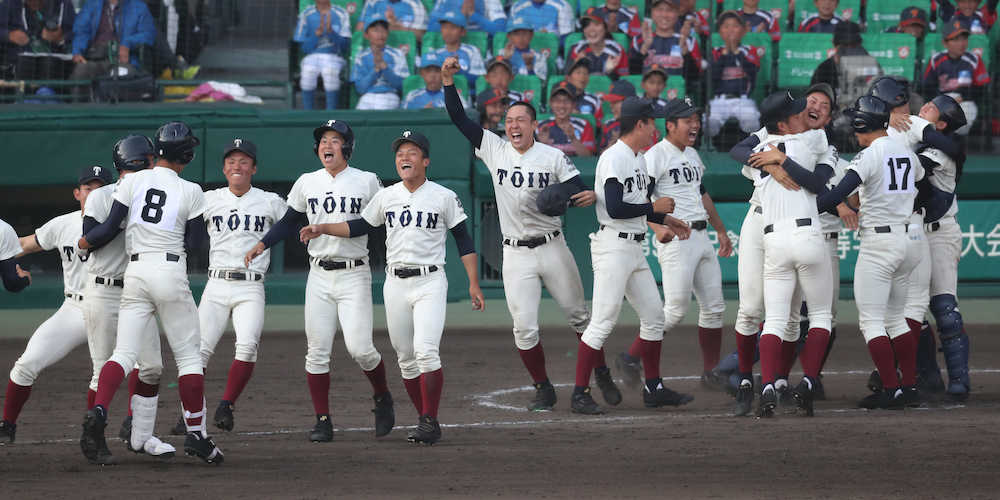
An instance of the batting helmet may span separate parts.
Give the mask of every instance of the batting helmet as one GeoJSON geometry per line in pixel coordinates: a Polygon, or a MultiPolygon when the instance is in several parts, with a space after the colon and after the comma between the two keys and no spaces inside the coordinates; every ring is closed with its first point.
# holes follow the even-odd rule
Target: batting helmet
{"type": "Polygon", "coordinates": [[[318,147],[324,133],[328,131],[333,131],[338,133],[343,139],[342,154],[345,160],[349,160],[352,154],[355,143],[354,135],[353,131],[347,122],[336,120],[329,120],[313,130],[314,141],[313,148],[314,154],[318,154],[318,147]]]}
{"type": "Polygon", "coordinates": [[[200,143],[199,139],[195,136],[189,126],[182,122],[168,122],[158,129],[153,142],[157,157],[176,163],[187,164],[191,162],[195,155],[195,149],[200,143]]]}
{"type": "Polygon", "coordinates": [[[909,81],[899,77],[889,76],[884,76],[875,80],[870,89],[868,95],[875,97],[887,103],[891,109],[907,104],[910,97],[910,86],[909,81]]]}
{"type": "Polygon", "coordinates": [[[940,115],[939,119],[945,122],[947,126],[942,133],[951,133],[967,124],[967,119],[964,111],[955,99],[948,95],[943,94],[934,98],[931,102],[938,110],[940,115]]]}
{"type": "Polygon", "coordinates": [[[119,171],[125,170],[134,171],[142,170],[150,167],[149,157],[155,155],[153,144],[147,137],[133,134],[125,137],[116,143],[113,150],[113,161],[116,168],[119,171]]]}
{"type": "Polygon", "coordinates": [[[850,119],[851,126],[854,132],[859,133],[865,133],[880,130],[884,130],[888,127],[888,123],[890,116],[890,105],[884,101],[876,97],[866,95],[858,98],[853,107],[847,110],[844,114],[850,119]]]}

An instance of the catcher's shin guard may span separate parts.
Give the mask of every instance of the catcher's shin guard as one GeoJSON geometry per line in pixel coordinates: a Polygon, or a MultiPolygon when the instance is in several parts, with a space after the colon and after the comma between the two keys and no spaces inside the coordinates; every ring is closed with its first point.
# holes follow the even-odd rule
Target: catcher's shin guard
{"type": "Polygon", "coordinates": [[[969,357],[969,339],[964,330],[964,326],[955,295],[941,294],[931,298],[930,309],[938,325],[941,347],[944,356],[949,379],[947,386],[947,393],[952,396],[959,397],[966,397],[970,390],[970,384],[968,363],[969,357]]]}
{"type": "Polygon", "coordinates": [[[146,453],[152,456],[161,457],[172,457],[176,450],[171,444],[164,443],[153,435],[157,410],[158,396],[146,397],[136,394],[132,396],[131,403],[133,413],[131,434],[129,444],[129,449],[137,453],[146,453]]]}

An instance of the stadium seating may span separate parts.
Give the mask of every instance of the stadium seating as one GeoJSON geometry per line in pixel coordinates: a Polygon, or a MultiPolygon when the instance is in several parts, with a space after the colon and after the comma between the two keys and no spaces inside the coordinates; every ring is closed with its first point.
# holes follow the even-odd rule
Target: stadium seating
{"type": "MultiPolygon", "coordinates": [[[[641,15],[645,13],[645,0],[622,0],[621,4],[626,7],[634,8],[641,15]]],[[[582,13],[591,7],[600,7],[605,4],[605,0],[579,0],[580,6],[579,12],[582,13]]]]}
{"type": "MultiPolygon", "coordinates": [[[[834,14],[844,19],[858,23],[861,23],[861,0],[840,0],[834,14]]],[[[810,0],[796,2],[796,16],[794,29],[797,30],[799,25],[807,18],[817,13],[814,3],[810,0]]]]}
{"type": "Polygon", "coordinates": [[[902,76],[908,79],[913,80],[915,74],[919,74],[917,67],[917,46],[916,39],[911,35],[900,33],[869,33],[863,35],[863,46],[879,63],[886,75],[902,76]]]}
{"type": "MultiPolygon", "coordinates": [[[[988,36],[983,34],[974,34],[969,37],[969,51],[975,53],[981,57],[985,66],[989,69],[992,60],[990,48],[990,40],[988,36]]],[[[939,33],[930,33],[926,35],[924,42],[924,62],[926,63],[935,53],[945,50],[939,33]]],[[[998,31],[996,28],[992,31],[998,31]]]]}
{"type": "MultiPolygon", "coordinates": [[[[683,98],[686,94],[684,77],[677,75],[668,77],[664,90],[660,97],[668,100],[676,98],[683,98]]],[[[627,75],[622,77],[634,85],[638,94],[642,95],[641,83],[642,75],[627,75]]]]}
{"type": "MultiPolygon", "coordinates": [[[[597,74],[591,74],[587,87],[584,90],[589,93],[594,94],[600,97],[608,91],[613,81],[608,76],[597,74]]],[[[548,102],[548,98],[551,94],[552,90],[557,84],[566,78],[561,75],[548,77],[545,96],[546,105],[548,102]]]]}
{"type": "MultiPolygon", "coordinates": [[[[866,21],[868,33],[879,33],[883,32],[888,28],[898,24],[902,10],[907,7],[917,4],[911,0],[868,0],[866,6],[866,21]]],[[[929,5],[925,4],[918,5],[926,11],[929,10],[929,5]]]]}
{"type": "Polygon", "coordinates": [[[809,85],[816,67],[833,53],[832,34],[798,33],[785,33],[779,44],[777,79],[777,88],[803,88],[809,85]]]}
{"type": "MultiPolygon", "coordinates": [[[[780,28],[782,32],[787,31],[788,4],[788,0],[761,0],[758,6],[759,9],[768,12],[777,19],[780,28]]],[[[738,10],[742,8],[743,0],[725,0],[723,3],[724,10],[738,10]]]]}
{"type": "MultiPolygon", "coordinates": [[[[523,93],[527,99],[536,109],[540,107],[542,103],[542,82],[538,77],[531,75],[517,75],[513,78],[509,89],[523,93]]],[[[489,85],[485,78],[477,78],[475,91],[476,95],[488,89],[489,85]]]]}
{"type": "MultiPolygon", "coordinates": [[[[559,35],[552,33],[545,33],[535,31],[530,46],[533,49],[547,56],[548,66],[548,75],[554,75],[557,71],[557,65],[556,61],[560,52],[560,39],[559,35]]],[[[506,33],[498,33],[494,35],[493,44],[493,55],[502,54],[507,42],[506,33]]]]}
{"type": "MultiPolygon", "coordinates": [[[[334,5],[338,5],[346,10],[350,16],[350,22],[352,30],[354,26],[359,20],[364,4],[364,0],[331,0],[334,5]]],[[[299,13],[306,9],[305,8],[315,4],[314,0],[299,0],[299,13]]]]}
{"type": "MultiPolygon", "coordinates": [[[[468,31],[463,39],[463,43],[469,44],[479,49],[481,55],[485,61],[487,59],[488,39],[488,33],[479,31],[468,31]]],[[[435,49],[443,47],[444,43],[439,32],[427,31],[423,36],[421,46],[421,54],[425,53],[429,49],[435,49]]]]}
{"type": "MultiPolygon", "coordinates": [[[[761,66],[756,81],[755,87],[751,97],[756,100],[760,100],[767,95],[772,80],[773,52],[772,48],[773,43],[768,33],[747,33],[743,39],[743,44],[752,46],[756,48],[760,57],[761,66]]],[[[712,48],[724,45],[721,36],[717,33],[713,33],[711,39],[712,48]]]]}

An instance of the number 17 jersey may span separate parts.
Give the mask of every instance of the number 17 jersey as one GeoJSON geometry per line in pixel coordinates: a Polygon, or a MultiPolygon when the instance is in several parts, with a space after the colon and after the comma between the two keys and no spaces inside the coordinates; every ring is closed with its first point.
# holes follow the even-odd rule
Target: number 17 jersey
{"type": "Polygon", "coordinates": [[[861,205],[860,214],[860,226],[864,228],[907,223],[913,211],[916,194],[915,183],[924,177],[924,169],[912,151],[902,141],[886,136],[877,139],[867,148],[858,153],[847,168],[856,172],[861,179],[860,196],[861,205]]]}
{"type": "Polygon", "coordinates": [[[196,184],[180,178],[176,172],[166,167],[156,167],[132,173],[122,179],[114,196],[115,200],[129,207],[126,229],[126,253],[131,254],[154,252],[167,252],[184,256],[185,223],[190,219],[201,216],[205,209],[204,195],[200,187],[196,184]]]}

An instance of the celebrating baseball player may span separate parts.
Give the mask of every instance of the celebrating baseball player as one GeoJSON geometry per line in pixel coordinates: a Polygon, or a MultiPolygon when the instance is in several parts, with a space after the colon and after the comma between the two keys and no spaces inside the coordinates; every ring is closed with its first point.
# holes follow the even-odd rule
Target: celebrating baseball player
{"type": "Polygon", "coordinates": [[[0,218],[0,277],[6,290],[10,292],[16,293],[27,287],[30,283],[30,273],[21,269],[15,258],[23,251],[16,233],[12,227],[0,218]]]}
{"type": "Polygon", "coordinates": [[[112,356],[101,370],[95,403],[84,419],[81,449],[87,460],[100,462],[107,449],[104,432],[107,422],[107,406],[128,370],[133,367],[143,347],[154,341],[147,325],[155,312],[159,316],[177,364],[179,391],[188,432],[185,439],[184,450],[208,463],[222,464],[224,456],[207,432],[205,422],[204,377],[199,353],[200,337],[196,306],[188,284],[185,248],[198,245],[190,239],[203,232],[205,201],[200,186],[180,178],[179,174],[193,159],[199,141],[185,123],[171,122],[160,127],[155,137],[156,162],[154,168],[136,172],[124,177],[114,195],[115,201],[106,220],[80,238],[79,248],[101,247],[122,231],[121,226],[125,220],[126,252],[131,256],[125,272],[116,346],[112,356]]]}
{"type": "MultiPolygon", "coordinates": [[[[719,362],[725,304],[723,296],[721,271],[715,250],[706,230],[709,223],[716,230],[720,247],[717,255],[724,257],[732,255],[733,247],[712,200],[702,184],[705,167],[694,147],[701,125],[699,111],[689,98],[671,100],[665,107],[666,137],[645,153],[646,168],[655,185],[652,199],[668,197],[676,201],[672,216],[687,223],[691,229],[691,238],[660,243],[661,234],[657,234],[654,243],[660,265],[665,303],[663,307],[666,333],[676,327],[686,314],[693,291],[699,305],[698,334],[703,363],[702,384],[708,388],[721,389],[723,382],[713,376],[711,370],[719,362]]],[[[642,338],[637,338],[628,352],[621,355],[621,369],[636,389],[640,383],[639,358],[642,338]]],[[[655,232],[664,232],[667,227],[657,224],[649,224],[655,232]]]]}
{"type": "MultiPolygon", "coordinates": [[[[544,352],[539,336],[538,313],[543,284],[561,308],[578,336],[584,332],[590,319],[579,271],[566,243],[560,216],[541,212],[537,203],[541,192],[551,186],[570,191],[573,206],[586,207],[593,204],[597,195],[583,184],[579,172],[568,157],[559,150],[534,140],[534,132],[537,127],[536,111],[530,103],[519,101],[509,107],[505,117],[507,141],[478,125],[466,116],[453,82],[453,75],[459,71],[458,60],[452,57],[445,60],[442,67],[446,106],[453,122],[472,144],[490,172],[500,214],[500,224],[503,235],[503,261],[502,272],[506,301],[512,318],[515,345],[525,367],[532,378],[536,392],[527,409],[534,411],[551,410],[557,402],[556,392],[547,375],[544,352]]],[[[615,385],[601,349],[593,372],[606,402],[614,406],[621,402],[621,393],[615,385]]]]}
{"type": "Polygon", "coordinates": [[[255,144],[245,139],[235,138],[227,145],[223,153],[223,172],[229,186],[205,192],[206,207],[204,214],[210,242],[208,280],[199,305],[202,365],[207,368],[209,360],[231,317],[235,334],[235,357],[228,372],[226,388],[213,417],[214,424],[220,429],[231,431],[234,426],[234,404],[251,377],[257,357],[257,351],[263,326],[265,302],[264,277],[270,263],[270,250],[265,251],[261,258],[244,267],[243,256],[286,212],[286,203],[276,194],[251,186],[252,177],[257,171],[257,154],[255,144]]]}
{"type": "Polygon", "coordinates": [[[110,171],[99,165],[84,167],[81,171],[72,195],[79,203],[80,209],[54,218],[37,229],[34,234],[20,238],[18,254],[23,255],[43,251],[58,250],[63,271],[64,290],[65,300],[58,310],[35,330],[22,354],[12,368],[7,386],[3,412],[3,419],[0,423],[0,439],[5,437],[12,443],[15,439],[17,418],[30,395],[33,384],[43,370],[62,359],[72,350],[87,341],[87,334],[82,303],[86,277],[85,264],[86,257],[77,255],[75,245],[81,234],[84,207],[91,191],[112,182],[110,171]]]}
{"type": "Polygon", "coordinates": [[[596,209],[600,229],[590,236],[594,275],[593,316],[579,342],[575,385],[571,403],[572,412],[586,414],[602,414],[602,410],[591,397],[589,385],[590,372],[600,356],[600,351],[618,319],[623,297],[634,307],[640,319],[640,352],[645,378],[642,396],[645,407],[676,406],[685,404],[693,400],[692,396],[675,392],[663,385],[659,367],[664,320],[663,308],[654,278],[640,244],[646,237],[647,221],[667,225],[666,229],[657,231],[658,238],[665,242],[675,237],[687,238],[691,232],[686,223],[665,215],[673,211],[674,201],[667,196],[650,203],[653,181],[648,174],[642,152],[655,142],[655,109],[651,100],[630,97],[623,102],[621,116],[621,134],[619,140],[601,154],[596,169],[597,200],[596,209]]]}
{"type": "MultiPolygon", "coordinates": [[[[308,386],[316,416],[316,424],[308,435],[311,442],[330,442],[333,438],[333,427],[329,410],[330,361],[333,341],[339,319],[348,352],[361,368],[371,383],[374,394],[375,436],[382,437],[392,430],[395,420],[392,398],[387,385],[384,363],[372,340],[372,317],[371,272],[368,266],[367,236],[352,238],[323,235],[308,245],[311,266],[307,282],[304,308],[307,349],[305,364],[308,386]]],[[[329,120],[313,130],[313,150],[322,165],[320,169],[301,175],[289,192],[286,213],[245,256],[244,261],[247,268],[270,247],[295,233],[302,218],[313,224],[345,222],[361,218],[362,211],[382,185],[375,174],[356,169],[348,165],[354,146],[354,134],[348,123],[337,120],[329,120]]]]}
{"type": "Polygon", "coordinates": [[[444,272],[446,233],[451,231],[470,282],[469,293],[474,311],[484,309],[485,301],[478,283],[477,260],[473,240],[465,224],[467,217],[457,194],[425,177],[430,161],[430,144],[422,134],[408,130],[392,142],[397,172],[402,181],[379,191],[363,210],[361,218],[333,224],[311,224],[301,230],[301,241],[307,242],[323,235],[352,238],[367,234],[379,226],[386,225],[387,279],[383,288],[387,325],[407,391],[420,417],[416,429],[408,435],[407,441],[431,445],[441,439],[441,429],[437,418],[443,383],[443,372],[439,349],[445,319],[448,282],[444,272]]]}

